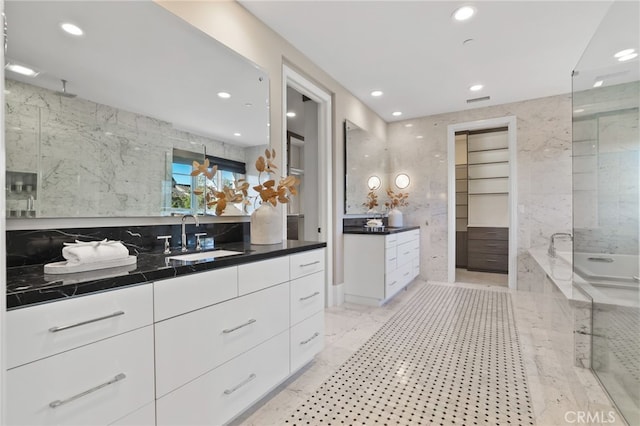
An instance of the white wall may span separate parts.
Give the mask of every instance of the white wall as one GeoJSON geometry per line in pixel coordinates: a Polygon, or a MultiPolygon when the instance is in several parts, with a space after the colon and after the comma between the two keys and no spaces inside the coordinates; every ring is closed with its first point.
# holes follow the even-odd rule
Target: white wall
{"type": "Polygon", "coordinates": [[[344,191],[343,187],[344,167],[343,122],[345,118],[385,140],[387,127],[384,121],[325,72],[318,67],[287,41],[260,21],[237,3],[228,1],[205,2],[189,1],[158,1],[162,6],[263,68],[270,77],[270,131],[271,143],[278,147],[285,131],[282,127],[282,100],[279,94],[283,92],[282,67],[285,63],[318,84],[333,95],[333,154],[334,238],[334,284],[343,283],[343,259],[342,222],[344,207],[344,191]]]}
{"type": "Polygon", "coordinates": [[[433,280],[447,281],[447,125],[514,115],[517,119],[518,217],[518,288],[525,290],[532,260],[527,252],[528,248],[547,245],[549,236],[555,232],[570,232],[572,200],[571,171],[571,95],[560,95],[527,101],[419,118],[390,124],[388,130],[388,142],[390,157],[390,169],[393,173],[401,170],[407,172],[411,178],[409,206],[403,209],[407,225],[421,225],[421,277],[433,280]],[[409,122],[413,123],[413,127],[404,127],[409,122]]]}

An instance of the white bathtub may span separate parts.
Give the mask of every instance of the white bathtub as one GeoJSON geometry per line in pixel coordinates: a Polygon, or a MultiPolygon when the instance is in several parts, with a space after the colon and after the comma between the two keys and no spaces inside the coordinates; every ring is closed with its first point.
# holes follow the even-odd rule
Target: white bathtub
{"type": "Polygon", "coordinates": [[[577,252],[572,254],[565,252],[561,252],[557,254],[570,263],[573,263],[574,270],[584,279],[590,282],[598,281],[628,283],[629,284],[638,284],[638,278],[640,257],[636,255],[604,254],[588,253],[577,252]]]}

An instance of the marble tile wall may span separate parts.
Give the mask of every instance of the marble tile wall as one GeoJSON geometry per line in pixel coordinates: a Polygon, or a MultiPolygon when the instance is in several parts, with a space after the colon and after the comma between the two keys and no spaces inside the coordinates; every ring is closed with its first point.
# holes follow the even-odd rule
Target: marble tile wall
{"type": "Polygon", "coordinates": [[[447,281],[447,219],[447,125],[514,115],[517,119],[517,138],[518,242],[518,281],[525,281],[533,266],[527,252],[530,247],[547,245],[550,235],[555,232],[569,232],[572,226],[571,159],[571,98],[568,94],[488,107],[436,115],[392,123],[388,129],[388,140],[391,175],[401,169],[411,176],[411,184],[408,189],[410,206],[403,208],[406,225],[421,225],[421,277],[433,280],[447,281]]]}
{"type": "MultiPolygon", "coordinates": [[[[170,123],[78,98],[61,97],[52,91],[6,79],[6,170],[12,171],[40,173],[35,207],[37,217],[159,216],[163,209],[167,192],[170,188],[167,172],[173,148],[199,152],[206,145],[207,154],[245,162],[245,149],[176,129],[170,123]]],[[[7,208],[23,208],[24,200],[8,197],[7,208]]]]}

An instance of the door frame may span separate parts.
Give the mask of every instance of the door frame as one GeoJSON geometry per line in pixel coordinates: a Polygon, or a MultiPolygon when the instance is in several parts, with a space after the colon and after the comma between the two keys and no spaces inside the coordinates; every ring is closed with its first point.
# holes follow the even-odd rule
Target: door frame
{"type": "MultiPolygon", "coordinates": [[[[291,87],[312,100],[318,104],[318,178],[319,208],[318,215],[321,232],[317,235],[321,241],[326,241],[327,246],[325,252],[325,304],[328,308],[334,305],[333,276],[333,225],[332,214],[333,210],[332,185],[332,99],[331,94],[286,64],[283,64],[282,105],[282,130],[281,152],[286,152],[287,135],[287,87],[291,87]]],[[[286,221],[286,216],[282,219],[286,221]]]]}
{"type": "Polygon", "coordinates": [[[507,126],[508,132],[509,162],[509,199],[508,203],[509,229],[508,274],[508,285],[510,289],[517,289],[517,255],[518,249],[517,238],[518,234],[517,183],[517,116],[507,116],[497,118],[454,124],[447,126],[448,182],[448,282],[455,283],[456,267],[455,269],[456,238],[455,199],[455,132],[481,130],[507,126]]]}

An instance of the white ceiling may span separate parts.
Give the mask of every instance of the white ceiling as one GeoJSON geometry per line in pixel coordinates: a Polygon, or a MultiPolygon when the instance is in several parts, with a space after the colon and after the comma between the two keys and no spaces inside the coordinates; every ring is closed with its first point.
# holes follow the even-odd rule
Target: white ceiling
{"type": "Polygon", "coordinates": [[[62,91],[61,79],[68,80],[67,91],[83,99],[156,118],[171,123],[176,128],[241,146],[268,144],[268,109],[269,81],[265,72],[228,48],[151,1],[9,1],[5,2],[8,27],[7,61],[35,67],[41,73],[35,78],[25,77],[7,70],[6,77],[55,91],[62,91]],[[73,22],[85,31],[84,36],[76,38],[60,30],[61,22],[73,22]],[[216,95],[222,90],[233,95],[224,101],[216,95]]]}
{"type": "Polygon", "coordinates": [[[567,93],[571,92],[571,73],[612,2],[610,1],[476,1],[471,3],[454,1],[261,1],[239,0],[243,6],[286,39],[388,122],[405,119],[567,93]],[[478,13],[468,22],[454,22],[451,18],[453,11],[462,4],[473,4],[478,13]],[[489,96],[491,100],[467,104],[466,99],[489,96]],[[467,89],[476,82],[484,85],[483,91],[471,92],[467,89]],[[377,98],[370,97],[370,92],[376,89],[384,91],[384,96],[377,98]],[[393,118],[392,111],[403,111],[403,116],[393,118]],[[474,41],[463,44],[468,38],[474,41]]]}

